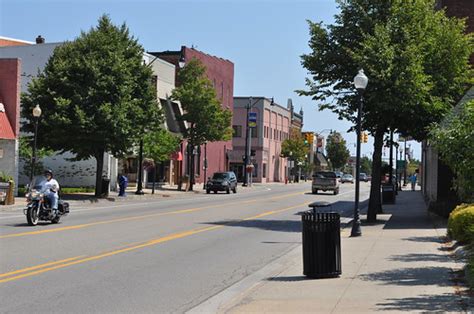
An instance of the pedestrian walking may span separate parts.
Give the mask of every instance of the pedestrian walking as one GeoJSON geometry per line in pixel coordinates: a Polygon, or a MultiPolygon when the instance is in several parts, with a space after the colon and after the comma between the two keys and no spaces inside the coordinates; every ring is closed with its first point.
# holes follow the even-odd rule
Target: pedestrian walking
{"type": "Polygon", "coordinates": [[[416,191],[415,190],[417,179],[417,174],[415,173],[414,172],[410,178],[411,186],[412,191],[416,191]]]}

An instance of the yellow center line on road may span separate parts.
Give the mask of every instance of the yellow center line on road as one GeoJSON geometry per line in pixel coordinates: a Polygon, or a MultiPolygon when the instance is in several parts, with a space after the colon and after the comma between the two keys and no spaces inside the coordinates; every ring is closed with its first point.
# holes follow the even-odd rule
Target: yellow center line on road
{"type": "MultiPolygon", "coordinates": [[[[74,230],[100,225],[113,223],[143,219],[151,217],[155,217],[168,215],[188,213],[212,208],[220,207],[224,206],[225,202],[224,204],[213,205],[204,207],[193,208],[161,213],[157,213],[138,216],[133,216],[102,221],[84,224],[70,226],[50,229],[8,234],[0,236],[0,239],[18,237],[33,235],[45,234],[50,233],[63,231],[74,230]]],[[[269,200],[275,200],[283,198],[287,198],[293,196],[304,194],[304,192],[300,192],[296,193],[288,194],[266,199],[269,200]]],[[[262,200],[261,198],[256,200],[251,200],[240,202],[238,204],[243,204],[254,203],[262,200]]]]}
{"type": "MultiPolygon", "coordinates": [[[[107,252],[98,255],[82,258],[81,256],[54,262],[39,265],[18,270],[6,273],[0,274],[0,278],[22,273],[25,274],[9,277],[4,279],[0,279],[0,283],[4,283],[32,276],[62,268],[100,259],[111,256],[155,245],[173,240],[190,236],[209,231],[223,228],[231,223],[221,225],[195,229],[173,234],[159,238],[150,240],[143,243],[107,252]],[[43,267],[50,266],[52,267],[43,268],[43,267]]],[[[297,205],[277,210],[265,212],[261,214],[243,219],[241,221],[247,221],[282,212],[309,204],[309,202],[305,202],[297,205]]]]}
{"type": "Polygon", "coordinates": [[[38,265],[36,266],[26,268],[10,272],[6,273],[0,274],[0,278],[10,276],[16,274],[25,272],[41,268],[49,266],[66,262],[79,259],[80,258],[85,257],[85,255],[81,255],[83,256],[79,256],[65,259],[38,265]]]}

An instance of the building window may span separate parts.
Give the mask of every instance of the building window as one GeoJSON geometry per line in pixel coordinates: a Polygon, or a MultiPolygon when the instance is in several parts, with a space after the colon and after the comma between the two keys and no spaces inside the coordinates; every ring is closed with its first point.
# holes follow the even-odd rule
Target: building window
{"type": "Polygon", "coordinates": [[[256,163],[255,162],[253,170],[252,177],[258,177],[258,164],[256,163]]]}
{"type": "Polygon", "coordinates": [[[266,178],[266,163],[263,163],[262,166],[262,177],[265,178],[266,178]]]}
{"type": "Polygon", "coordinates": [[[233,128],[233,136],[234,138],[238,138],[242,137],[242,126],[238,125],[234,125],[233,128]]]}

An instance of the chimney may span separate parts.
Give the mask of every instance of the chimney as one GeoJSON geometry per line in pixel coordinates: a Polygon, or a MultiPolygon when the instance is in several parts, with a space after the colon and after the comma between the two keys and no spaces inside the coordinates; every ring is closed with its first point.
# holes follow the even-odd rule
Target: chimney
{"type": "Polygon", "coordinates": [[[43,44],[45,43],[45,39],[40,35],[38,35],[38,37],[36,39],[36,44],[43,44]]]}

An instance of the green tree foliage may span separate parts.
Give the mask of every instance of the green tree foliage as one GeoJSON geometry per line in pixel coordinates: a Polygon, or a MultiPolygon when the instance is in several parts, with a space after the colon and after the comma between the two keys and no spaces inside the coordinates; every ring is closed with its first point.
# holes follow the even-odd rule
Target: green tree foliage
{"type": "Polygon", "coordinates": [[[362,67],[369,78],[369,84],[364,95],[364,107],[362,117],[362,128],[369,131],[375,139],[372,170],[373,178],[368,213],[368,221],[376,221],[376,213],[381,210],[380,189],[380,170],[384,134],[389,130],[396,130],[403,135],[409,135],[419,140],[426,136],[428,126],[433,122],[439,121],[466,86],[471,76],[468,59],[472,51],[471,36],[464,35],[465,25],[464,21],[447,18],[443,11],[435,11],[435,0],[338,0],[340,13],[336,15],[334,24],[325,26],[320,23],[309,22],[311,37],[309,43],[312,52],[302,56],[302,64],[309,72],[312,77],[306,81],[308,90],[298,92],[302,95],[310,96],[320,103],[320,110],[328,109],[338,114],[340,119],[346,119],[355,123],[358,104],[358,98],[352,85],[353,78],[362,67]]]}
{"type": "MultiPolygon", "coordinates": [[[[32,165],[33,147],[32,140],[33,142],[32,136],[25,136],[21,135],[19,139],[19,158],[21,162],[22,162],[24,166],[21,171],[21,174],[25,176],[29,176],[31,172],[32,165]]],[[[43,173],[45,169],[41,159],[45,157],[51,156],[54,152],[45,148],[40,148],[36,150],[36,158],[34,175],[39,175],[43,173]]]]}
{"type": "Polygon", "coordinates": [[[452,111],[443,122],[434,126],[431,132],[431,136],[432,142],[439,152],[441,159],[446,162],[456,175],[454,185],[461,200],[474,202],[474,101],[471,101],[452,111]]]}
{"type": "Polygon", "coordinates": [[[371,175],[372,171],[372,161],[369,157],[365,156],[363,157],[361,157],[360,164],[361,169],[360,167],[362,173],[366,173],[367,175],[371,175]]]}
{"type": "Polygon", "coordinates": [[[23,109],[22,116],[28,120],[22,127],[23,131],[31,132],[33,128],[31,112],[34,105],[40,104],[43,111],[41,126],[38,139],[39,146],[62,152],[70,151],[76,154],[75,160],[81,160],[95,157],[97,163],[96,182],[96,197],[101,189],[101,180],[103,169],[103,162],[105,151],[119,156],[130,151],[144,132],[145,126],[149,131],[159,127],[161,116],[151,82],[152,71],[142,61],[144,49],[130,34],[126,25],[118,26],[113,25],[109,17],[105,15],[98,20],[98,26],[80,34],[78,38],[71,42],[67,42],[57,47],[42,72],[29,84],[28,93],[22,96],[23,109]]]}
{"type": "Polygon", "coordinates": [[[156,131],[146,133],[143,139],[143,144],[144,156],[152,159],[156,163],[164,162],[170,159],[170,155],[178,150],[181,139],[177,136],[173,134],[166,130],[161,129],[156,131]]]}
{"type": "Polygon", "coordinates": [[[347,162],[350,156],[350,153],[346,146],[346,142],[340,133],[333,131],[328,135],[326,149],[327,155],[334,170],[335,169],[342,169],[347,162]]]}
{"type": "Polygon", "coordinates": [[[153,166],[155,169],[155,177],[153,181],[152,194],[154,194],[155,188],[155,184],[157,172],[156,170],[159,164],[166,161],[170,159],[170,155],[178,150],[181,139],[177,136],[164,129],[159,130],[146,133],[143,139],[143,146],[144,156],[150,158],[153,162],[153,166]]]}
{"type": "Polygon", "coordinates": [[[291,128],[289,138],[284,140],[281,147],[281,154],[283,157],[290,158],[297,163],[299,162],[303,163],[305,160],[308,153],[308,146],[304,143],[304,138],[301,133],[297,128],[291,128]]]}
{"type": "MultiPolygon", "coordinates": [[[[211,81],[207,78],[205,66],[197,59],[192,59],[178,74],[178,87],[173,90],[171,98],[180,102],[183,108],[184,114],[178,118],[186,121],[188,126],[183,135],[188,141],[188,143],[194,146],[199,146],[207,142],[231,140],[233,131],[231,127],[232,113],[229,109],[223,109],[216,95],[216,93],[211,81]]],[[[190,190],[192,190],[192,186],[194,179],[190,179],[190,190]]],[[[191,160],[192,165],[195,160],[191,160]]],[[[191,155],[193,159],[195,155],[191,155]]]]}

